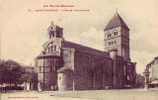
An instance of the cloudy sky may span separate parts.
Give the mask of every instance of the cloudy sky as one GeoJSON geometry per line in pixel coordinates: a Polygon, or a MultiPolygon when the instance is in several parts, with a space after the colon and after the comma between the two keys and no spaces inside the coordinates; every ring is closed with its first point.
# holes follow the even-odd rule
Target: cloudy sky
{"type": "Polygon", "coordinates": [[[139,73],[143,72],[145,65],[149,62],[156,56],[158,56],[158,46],[157,42],[158,38],[158,12],[157,14],[158,8],[158,0],[0,0],[0,44],[1,42],[0,49],[0,54],[1,58],[6,59],[14,59],[20,63],[30,65],[28,64],[33,64],[35,58],[40,52],[42,48],[42,44],[48,39],[47,32],[47,28],[52,20],[53,21],[64,28],[64,35],[65,39],[89,46],[98,49],[103,50],[103,30],[107,23],[117,10],[123,18],[128,25],[130,29],[131,49],[131,57],[132,61],[137,62],[137,72],[139,73]],[[89,9],[89,11],[75,12],[49,12],[47,11],[39,12],[33,11],[40,9],[55,9],[50,7],[43,7],[43,5],[74,5],[73,9],[89,9]]]}

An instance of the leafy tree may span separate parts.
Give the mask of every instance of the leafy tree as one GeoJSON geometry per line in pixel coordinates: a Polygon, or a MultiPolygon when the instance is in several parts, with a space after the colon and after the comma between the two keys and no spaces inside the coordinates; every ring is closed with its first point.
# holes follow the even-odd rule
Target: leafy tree
{"type": "Polygon", "coordinates": [[[144,80],[145,80],[144,76],[143,76],[139,74],[137,74],[136,77],[136,87],[139,88],[143,88],[144,86],[144,80]]]}
{"type": "Polygon", "coordinates": [[[21,76],[22,70],[21,69],[21,65],[16,62],[12,60],[7,60],[9,61],[5,61],[0,64],[0,70],[1,74],[0,72],[1,76],[0,74],[1,78],[0,76],[0,82],[3,83],[11,83],[9,84],[14,83],[16,85],[18,81],[18,80],[21,76]]]}
{"type": "Polygon", "coordinates": [[[33,70],[29,71],[31,72],[24,70],[28,68],[25,66],[20,65],[20,64],[15,61],[11,60],[4,61],[0,60],[0,84],[4,83],[13,84],[16,86],[18,84],[22,84],[20,83],[27,82],[36,83],[37,81],[37,75],[33,70]]]}
{"type": "Polygon", "coordinates": [[[0,60],[0,85],[2,83],[4,74],[5,69],[4,65],[4,61],[2,60],[0,60]]]}

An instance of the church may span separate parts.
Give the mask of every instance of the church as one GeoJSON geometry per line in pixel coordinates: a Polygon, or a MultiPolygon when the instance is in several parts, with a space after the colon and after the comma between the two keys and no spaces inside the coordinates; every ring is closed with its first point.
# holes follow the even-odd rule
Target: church
{"type": "Polygon", "coordinates": [[[48,28],[48,32],[49,38],[43,45],[43,50],[35,59],[35,64],[37,69],[38,75],[38,89],[43,91],[48,90],[85,90],[90,90],[113,89],[132,88],[135,86],[136,70],[136,63],[131,61],[130,56],[130,36],[129,32],[130,30],[120,15],[116,12],[112,18],[108,23],[103,30],[104,32],[104,51],[99,50],[79,44],[65,40],[63,36],[64,32],[62,27],[56,25],[52,22],[48,28]]]}

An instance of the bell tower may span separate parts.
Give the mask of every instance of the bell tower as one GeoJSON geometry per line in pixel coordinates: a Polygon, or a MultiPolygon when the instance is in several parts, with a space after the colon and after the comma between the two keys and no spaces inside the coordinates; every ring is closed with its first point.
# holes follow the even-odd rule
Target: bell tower
{"type": "Polygon", "coordinates": [[[48,28],[48,31],[49,39],[58,38],[63,38],[63,28],[60,27],[54,24],[53,20],[48,28]]]}
{"type": "Polygon", "coordinates": [[[45,53],[56,56],[60,56],[61,54],[61,50],[63,39],[63,28],[60,27],[54,24],[54,22],[52,21],[48,28],[47,32],[48,31],[49,40],[43,45],[43,46],[45,50],[43,50],[47,52],[45,53]]]}
{"type": "Polygon", "coordinates": [[[48,41],[46,41],[43,45],[43,49],[40,55],[36,57],[36,63],[38,75],[38,89],[41,90],[57,90],[57,70],[63,66],[62,54],[61,52],[62,48],[63,36],[63,28],[60,27],[56,25],[55,25],[52,21],[47,30],[47,33],[49,37],[48,41]]]}
{"type": "Polygon", "coordinates": [[[109,52],[113,50],[117,50],[117,55],[123,57],[125,61],[130,61],[130,50],[129,35],[129,29],[127,25],[123,20],[117,11],[114,16],[112,18],[107,25],[104,30],[104,42],[105,48],[104,48],[106,52],[109,52]]]}

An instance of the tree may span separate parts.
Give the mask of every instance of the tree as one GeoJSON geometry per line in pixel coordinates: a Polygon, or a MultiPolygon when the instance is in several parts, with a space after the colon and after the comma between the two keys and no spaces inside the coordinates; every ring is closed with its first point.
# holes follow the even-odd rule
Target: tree
{"type": "Polygon", "coordinates": [[[144,76],[140,75],[142,74],[137,74],[136,77],[136,87],[139,88],[143,88],[144,86],[144,80],[145,80],[144,76]]]}
{"type": "Polygon", "coordinates": [[[33,70],[33,68],[30,72],[25,70],[28,68],[25,66],[20,65],[20,64],[15,61],[11,60],[4,61],[0,60],[0,84],[7,83],[9,85],[10,83],[10,88],[12,83],[14,86],[17,86],[17,84],[20,84],[24,82],[36,83],[37,81],[37,75],[33,70]]]}
{"type": "Polygon", "coordinates": [[[32,89],[36,89],[37,81],[37,74],[38,73],[34,72],[34,69],[30,67],[31,68],[27,67],[24,67],[25,70],[24,71],[20,78],[19,77],[19,82],[22,83],[29,83],[31,88],[32,89]],[[26,70],[26,69],[30,69],[30,68],[33,70],[26,70]]]}
{"type": "Polygon", "coordinates": [[[21,70],[21,65],[16,62],[12,60],[6,60],[8,61],[3,61],[5,62],[1,63],[0,68],[1,66],[1,71],[0,69],[1,73],[0,77],[1,75],[0,79],[1,83],[7,83],[11,84],[12,83],[16,85],[18,81],[18,80],[21,76],[22,71],[21,70]]]}
{"type": "Polygon", "coordinates": [[[0,60],[0,84],[2,84],[4,73],[5,69],[4,65],[4,61],[2,60],[0,60]]]}

